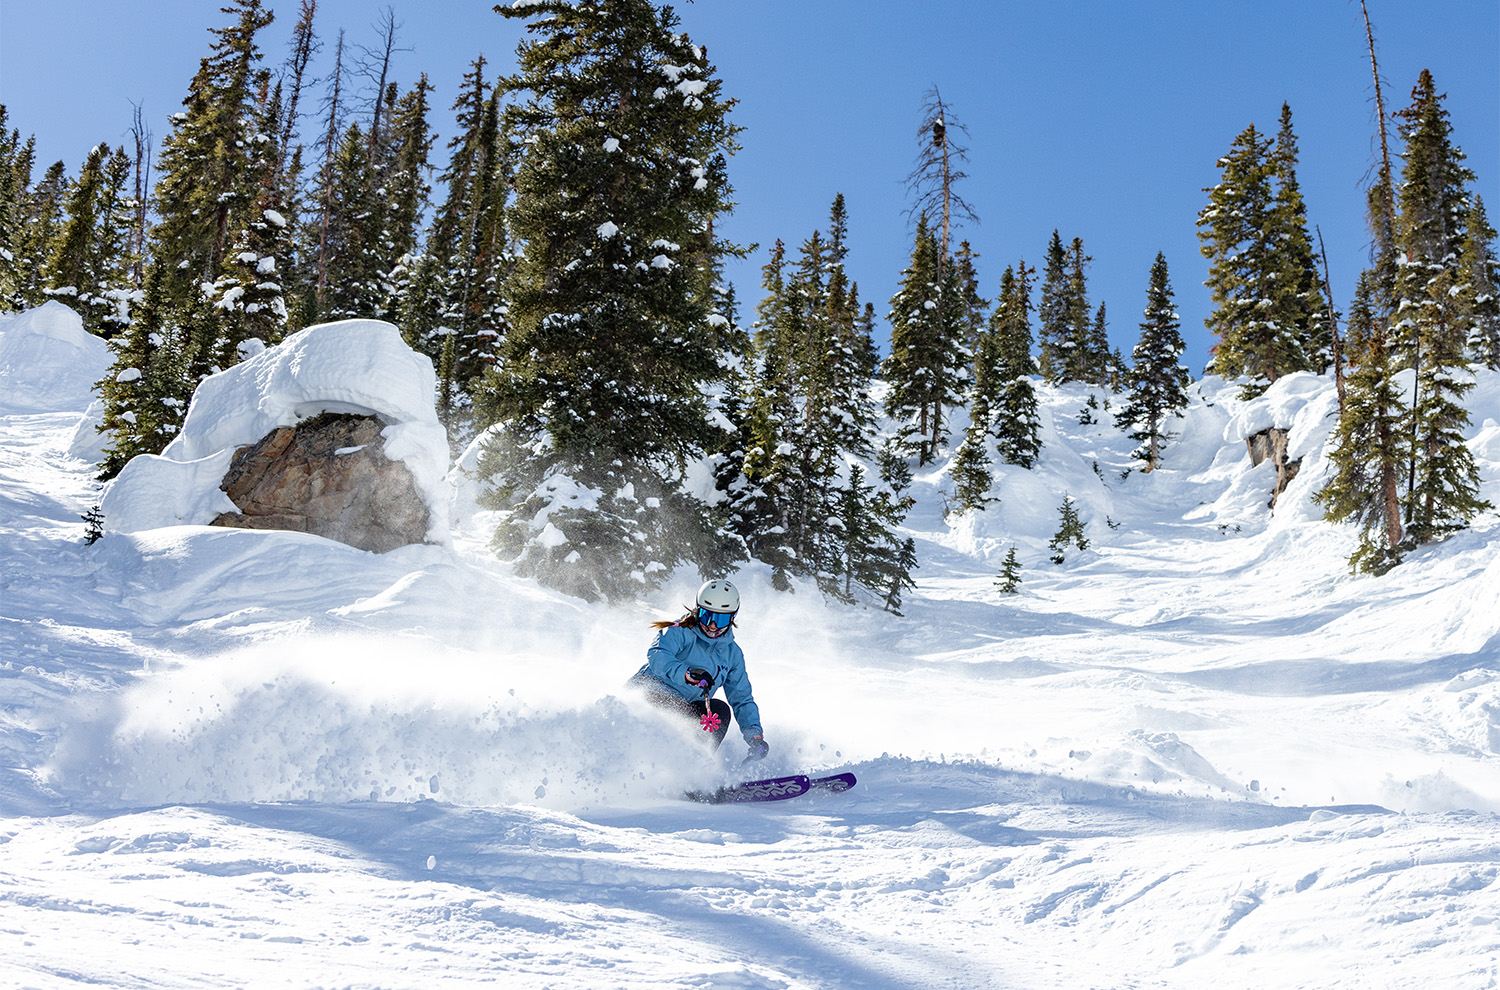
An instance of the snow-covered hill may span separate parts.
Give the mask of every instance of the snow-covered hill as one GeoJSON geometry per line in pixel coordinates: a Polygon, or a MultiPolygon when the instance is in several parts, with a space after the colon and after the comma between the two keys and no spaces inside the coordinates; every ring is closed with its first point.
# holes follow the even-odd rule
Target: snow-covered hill
{"type": "MultiPolygon", "coordinates": [[[[1344,563],[1355,534],[1323,524],[1309,498],[1321,481],[1332,386],[1308,375],[1286,379],[1254,404],[1205,379],[1159,472],[1126,474],[1131,446],[1082,388],[1044,389],[1044,455],[1035,472],[998,471],[994,507],[966,518],[944,519],[945,466],[919,477],[911,520],[923,561],[904,618],[773,592],[762,569],[745,569],[740,634],[773,750],[765,770],[852,769],[862,781],[853,792],[761,806],[696,806],[674,796],[732,771],[737,742],[716,763],[692,756],[678,729],[634,705],[621,684],[640,665],[650,619],[673,616],[697,582],[686,572],[657,600],[619,609],[585,605],[517,579],[484,551],[489,523],[455,473],[452,542],[375,555],[299,534],[175,526],[114,533],[86,547],[80,515],[100,499],[87,461],[89,386],[106,360],[53,308],[0,322],[0,952],[0,986],[111,986],[904,988],[911,987],[1494,987],[1500,979],[1500,521],[1495,512],[1380,578],[1351,578],[1344,563]],[[1250,468],[1242,436],[1269,424],[1288,427],[1302,471],[1271,512],[1272,467],[1250,468]],[[1092,545],[1058,566],[1045,560],[1064,492],[1078,503],[1092,545]],[[1021,595],[999,595],[992,579],[1011,545],[1024,563],[1021,595]]],[[[1500,506],[1500,376],[1484,375],[1472,396],[1471,442],[1490,500],[1500,506]]]]}

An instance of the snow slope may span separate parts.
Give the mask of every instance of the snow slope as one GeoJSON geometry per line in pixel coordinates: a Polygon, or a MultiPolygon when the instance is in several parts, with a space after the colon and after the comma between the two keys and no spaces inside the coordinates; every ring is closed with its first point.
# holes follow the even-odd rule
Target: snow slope
{"type": "MultiPolygon", "coordinates": [[[[854,769],[855,791],[764,806],[696,806],[674,796],[733,773],[738,741],[713,760],[621,689],[641,660],[650,618],[673,615],[697,583],[685,573],[657,600],[618,610],[582,604],[515,578],[484,551],[492,519],[469,504],[456,512],[451,544],[372,555],[305,535],[182,525],[114,533],[86,548],[80,514],[100,499],[87,462],[68,455],[102,365],[72,384],[33,385],[15,362],[0,369],[0,982],[0,986],[593,987],[1494,987],[1500,979],[1500,561],[1496,514],[1380,578],[1351,578],[1344,563],[1354,534],[1319,523],[1314,505],[1331,402],[1328,383],[1298,375],[1249,405],[1218,381],[1204,380],[1160,471],[1128,474],[1130,444],[1078,387],[1044,391],[1045,455],[1035,471],[998,470],[995,506],[967,518],[943,518],[944,464],[919,477],[911,527],[923,559],[904,619],[772,592],[765,572],[745,569],[741,635],[773,748],[765,770],[854,769]],[[1241,437],[1270,421],[1291,428],[1303,471],[1270,512],[1271,468],[1250,468],[1241,437]],[[1075,495],[1092,544],[1058,566],[1045,561],[1063,492],[1075,495]],[[998,595],[992,578],[1012,544],[1024,563],[1021,595],[998,595]]],[[[1475,389],[1471,441],[1490,501],[1500,504],[1500,376],[1475,389]]],[[[0,323],[0,354],[28,353],[38,370],[69,363],[21,317],[0,323]]]]}

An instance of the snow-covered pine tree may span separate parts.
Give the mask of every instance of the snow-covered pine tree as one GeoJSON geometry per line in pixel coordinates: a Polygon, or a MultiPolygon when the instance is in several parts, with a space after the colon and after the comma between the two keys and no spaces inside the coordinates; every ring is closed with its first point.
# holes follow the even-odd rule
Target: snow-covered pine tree
{"type": "Polygon", "coordinates": [[[716,259],[731,248],[714,235],[714,218],[730,208],[727,159],[737,146],[722,85],[704,51],[678,30],[677,16],[644,0],[605,0],[587,5],[543,0],[498,11],[508,18],[526,18],[533,38],[518,46],[519,72],[500,87],[520,98],[507,106],[505,130],[520,147],[510,228],[523,247],[505,285],[511,328],[489,390],[500,423],[483,461],[498,506],[510,511],[495,538],[498,551],[517,560],[520,572],[585,598],[630,599],[657,586],[682,561],[704,558],[714,537],[703,502],[684,490],[686,464],[724,446],[724,430],[712,420],[705,389],[728,378],[733,342],[724,316],[713,310],[716,259]]]}
{"type": "Polygon", "coordinates": [[[131,163],[123,148],[113,153],[104,143],[91,150],[69,192],[65,207],[66,217],[45,268],[46,295],[65,301],[79,312],[86,328],[107,338],[128,322],[128,227],[133,204],[124,196],[131,163]]]}
{"type": "Polygon", "coordinates": [[[46,266],[55,251],[70,185],[63,161],[58,161],[49,167],[40,182],[23,196],[16,242],[12,297],[14,308],[27,308],[40,305],[47,300],[46,266]]]}
{"type": "Polygon", "coordinates": [[[1475,195],[1467,219],[1459,272],[1459,295],[1471,359],[1500,371],[1500,261],[1494,249],[1495,230],[1488,221],[1482,197],[1475,195]]]}
{"type": "Polygon", "coordinates": [[[1039,329],[1040,373],[1049,384],[1059,384],[1065,373],[1069,340],[1068,267],[1068,255],[1058,232],[1055,228],[1045,253],[1040,301],[1038,309],[1039,329]]]}
{"type": "Polygon", "coordinates": [[[18,305],[18,263],[19,237],[23,222],[23,205],[27,195],[34,152],[34,136],[27,142],[21,141],[19,129],[8,129],[8,112],[4,104],[0,104],[0,307],[11,309],[18,305]]]}
{"type": "Polygon", "coordinates": [[[431,85],[425,72],[415,85],[396,102],[389,119],[389,139],[384,150],[384,203],[386,218],[383,246],[388,263],[387,276],[391,290],[384,307],[385,318],[392,319],[403,309],[402,286],[397,284],[397,272],[410,271],[410,259],[417,255],[420,247],[422,218],[430,197],[430,152],[435,139],[429,123],[431,85]]]}
{"type": "Polygon", "coordinates": [[[1041,450],[1040,427],[1036,394],[1031,377],[1039,372],[1032,357],[1032,334],[1030,322],[1030,287],[1035,271],[1021,259],[1008,284],[1003,276],[1000,297],[990,323],[990,335],[995,348],[995,396],[991,399],[992,433],[997,441],[999,454],[1004,462],[1029,469],[1035,462],[1041,450]]]}
{"type": "Polygon", "coordinates": [[[443,305],[439,367],[439,414],[455,439],[466,437],[476,426],[474,403],[485,386],[482,379],[495,364],[509,325],[504,283],[515,262],[510,253],[505,211],[510,181],[510,161],[507,150],[514,145],[502,132],[500,113],[501,87],[489,88],[483,76],[484,58],[475,61],[455,106],[460,131],[450,143],[450,165],[441,178],[447,185],[447,196],[435,219],[428,246],[445,273],[446,297],[443,305]]]}
{"type": "Polygon", "coordinates": [[[1217,161],[1222,173],[1220,183],[1209,190],[1209,202],[1197,219],[1202,254],[1211,262],[1205,285],[1210,288],[1215,308],[1204,324],[1218,336],[1209,370],[1228,379],[1246,377],[1242,391],[1247,397],[1258,394],[1283,374],[1312,368],[1303,344],[1304,328],[1287,315],[1306,311],[1296,284],[1283,278],[1280,250],[1285,231],[1282,221],[1294,215],[1285,202],[1278,204],[1276,182],[1278,162],[1272,151],[1274,143],[1251,124],[1235,138],[1228,153],[1217,161]]]}
{"type": "Polygon", "coordinates": [[[224,315],[212,294],[236,237],[259,217],[262,146],[276,143],[275,135],[262,133],[254,68],[261,55],[254,38],[273,19],[260,0],[233,0],[223,10],[233,22],[227,27],[209,29],[215,40],[191,82],[184,110],[176,115],[158,161],[160,178],[154,193],[158,222],[153,229],[141,313],[122,342],[105,382],[126,377],[133,388],[120,392],[105,391],[105,429],[113,434],[104,470],[111,477],[133,454],[159,451],[176,433],[195,385],[227,359],[220,333],[224,315]]]}
{"type": "Polygon", "coordinates": [[[915,451],[919,466],[934,461],[944,436],[942,408],[960,400],[967,355],[959,337],[957,291],[944,292],[957,286],[950,265],[947,277],[940,274],[939,247],[924,217],[919,218],[911,259],[902,276],[900,289],[892,299],[888,321],[891,327],[891,350],[880,371],[889,388],[885,404],[887,415],[906,422],[916,430],[915,451]]]}
{"type": "Polygon", "coordinates": [[[1145,471],[1155,470],[1159,463],[1162,446],[1169,435],[1165,425],[1169,417],[1180,417],[1188,402],[1189,369],[1178,363],[1185,347],[1170,285],[1168,267],[1163,253],[1158,252],[1149,274],[1146,306],[1140,326],[1140,337],[1132,356],[1132,365],[1125,378],[1129,392],[1126,406],[1117,414],[1116,423],[1142,445],[1134,455],[1146,463],[1145,471]]]}
{"type": "Polygon", "coordinates": [[[1062,349],[1061,359],[1063,367],[1058,377],[1059,384],[1074,381],[1095,385],[1101,376],[1097,373],[1101,363],[1096,357],[1093,342],[1093,313],[1088,299],[1087,284],[1087,270],[1093,259],[1084,253],[1083,239],[1076,237],[1070,243],[1067,253],[1067,279],[1065,285],[1064,301],[1067,323],[1067,336],[1062,349]]]}
{"type": "Polygon", "coordinates": [[[958,285],[957,305],[958,309],[959,336],[967,350],[972,354],[977,346],[980,335],[985,330],[990,301],[979,296],[979,279],[975,263],[979,255],[973,250],[968,241],[964,239],[952,259],[958,285]]]}
{"type": "Polygon", "coordinates": [[[287,331],[289,313],[282,282],[283,274],[292,268],[294,249],[287,194],[290,184],[277,135],[282,125],[283,109],[280,85],[268,91],[263,76],[248,167],[256,185],[255,199],[237,217],[240,227],[227,254],[222,273],[209,292],[215,306],[221,313],[219,338],[215,347],[214,366],[226,368],[281,340],[287,331]]]}
{"type": "Polygon", "coordinates": [[[1398,479],[1408,459],[1409,436],[1402,424],[1407,417],[1390,342],[1390,330],[1383,312],[1381,278],[1375,268],[1362,272],[1349,313],[1348,332],[1351,367],[1346,380],[1346,395],[1329,458],[1334,468],[1331,478],[1313,497],[1325,507],[1325,518],[1334,522],[1354,521],[1360,525],[1360,542],[1348,561],[1355,573],[1384,573],[1400,561],[1404,541],[1398,479]]]}
{"type": "Polygon", "coordinates": [[[1325,371],[1331,366],[1333,358],[1332,328],[1328,321],[1328,307],[1309,235],[1305,204],[1296,175],[1298,148],[1289,104],[1284,102],[1281,111],[1278,133],[1269,157],[1276,185],[1270,220],[1274,228],[1274,258],[1278,264],[1274,284],[1277,290],[1272,302],[1278,311],[1275,318],[1278,323],[1293,327],[1310,370],[1325,371]]]}
{"type": "Polygon", "coordinates": [[[109,434],[99,475],[102,481],[113,477],[137,454],[158,452],[176,436],[192,387],[187,370],[186,322],[167,318],[168,304],[163,288],[166,278],[159,265],[147,266],[141,302],[133,311],[130,325],[109,342],[115,358],[106,376],[98,384],[104,407],[100,432],[109,434]]]}
{"type": "Polygon", "coordinates": [[[1474,386],[1466,355],[1467,335],[1461,296],[1461,258],[1469,209],[1468,184],[1474,179],[1461,151],[1452,141],[1448,115],[1429,71],[1423,70],[1412,94],[1412,104],[1397,114],[1405,144],[1395,241],[1401,256],[1397,271],[1395,329],[1402,359],[1416,370],[1416,396],[1411,408],[1411,462],[1404,504],[1408,538],[1419,545],[1461,528],[1490,505],[1478,498],[1479,475],[1463,434],[1469,416],[1460,399],[1474,386]]]}
{"type": "Polygon", "coordinates": [[[961,513],[979,509],[998,500],[989,494],[993,483],[992,462],[989,451],[989,433],[986,427],[990,414],[986,404],[976,397],[970,404],[971,421],[952,459],[950,473],[953,484],[952,498],[948,506],[949,511],[961,513]]]}

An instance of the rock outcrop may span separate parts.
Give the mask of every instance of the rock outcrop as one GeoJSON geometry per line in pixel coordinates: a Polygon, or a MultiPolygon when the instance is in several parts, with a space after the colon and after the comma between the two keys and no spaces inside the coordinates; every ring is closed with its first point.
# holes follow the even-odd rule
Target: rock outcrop
{"type": "Polygon", "coordinates": [[[1257,466],[1267,460],[1272,461],[1277,473],[1276,481],[1269,503],[1272,508],[1280,495],[1297,475],[1302,460],[1287,460],[1287,443],[1289,430],[1273,426],[1247,437],[1246,442],[1253,466],[1257,466]]]}
{"type": "Polygon", "coordinates": [[[217,515],[210,525],[305,532],[374,552],[385,552],[408,544],[424,542],[430,525],[429,511],[406,465],[385,455],[384,424],[377,417],[326,412],[290,427],[278,427],[255,444],[237,449],[220,487],[241,511],[217,515]]]}

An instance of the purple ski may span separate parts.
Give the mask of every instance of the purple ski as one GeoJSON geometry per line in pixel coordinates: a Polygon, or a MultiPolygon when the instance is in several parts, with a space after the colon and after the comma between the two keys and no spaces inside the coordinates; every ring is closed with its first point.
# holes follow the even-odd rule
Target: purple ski
{"type": "Polygon", "coordinates": [[[744,782],[739,784],[722,787],[712,792],[691,791],[686,795],[689,799],[705,803],[729,803],[778,801],[800,796],[809,790],[811,782],[807,776],[799,774],[744,782]]]}
{"type": "Polygon", "coordinates": [[[843,773],[814,778],[799,774],[751,781],[723,787],[711,792],[688,792],[687,797],[692,800],[704,803],[727,803],[779,801],[800,796],[814,790],[829,793],[840,793],[848,790],[857,784],[853,773],[843,773]]]}

